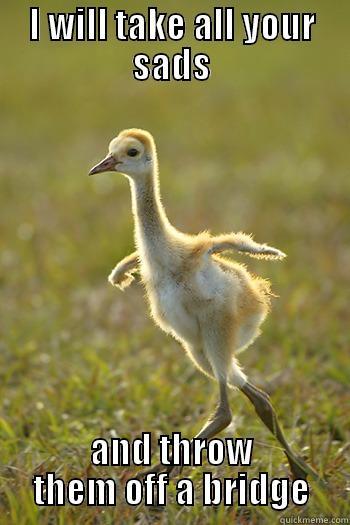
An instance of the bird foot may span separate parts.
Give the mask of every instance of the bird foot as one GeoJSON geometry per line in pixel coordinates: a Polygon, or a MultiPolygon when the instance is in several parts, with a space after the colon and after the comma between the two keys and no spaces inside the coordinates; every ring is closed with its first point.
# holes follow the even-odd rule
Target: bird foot
{"type": "Polygon", "coordinates": [[[292,475],[294,479],[304,479],[306,480],[308,476],[317,483],[320,487],[325,488],[327,487],[327,483],[323,480],[315,470],[306,463],[303,459],[298,456],[292,458],[287,455],[292,475]]]}

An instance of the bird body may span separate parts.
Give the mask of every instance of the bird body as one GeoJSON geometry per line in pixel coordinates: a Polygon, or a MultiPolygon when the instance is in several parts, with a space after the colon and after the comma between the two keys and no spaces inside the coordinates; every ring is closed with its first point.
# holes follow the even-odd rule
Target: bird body
{"type": "Polygon", "coordinates": [[[121,132],[110,144],[108,156],[91,170],[90,175],[106,171],[117,171],[127,176],[130,182],[135,230],[136,251],[118,263],[109,276],[109,282],[123,290],[134,280],[133,273],[139,269],[146,291],[152,316],[158,326],[178,340],[196,365],[203,373],[214,378],[219,383],[219,405],[197,436],[210,438],[229,424],[231,416],[227,395],[227,386],[239,388],[253,404],[258,415],[283,446],[293,473],[304,476],[312,470],[293,453],[285,439],[268,396],[249,382],[236,357],[239,352],[253,342],[259,333],[260,326],[268,313],[270,302],[270,284],[263,279],[251,275],[244,266],[218,255],[224,251],[233,249],[251,256],[269,259],[282,259],[286,255],[276,248],[257,243],[247,234],[237,233],[214,236],[206,231],[196,235],[190,235],[180,232],[169,222],[160,198],[157,154],[153,138],[147,131],[132,129],[121,132]]]}
{"type": "Polygon", "coordinates": [[[253,279],[242,265],[221,260],[218,256],[208,255],[209,234],[203,234],[196,237],[177,238],[176,247],[170,244],[171,256],[167,253],[140,249],[141,257],[141,275],[146,288],[153,319],[162,329],[175,337],[185,348],[196,365],[208,375],[224,375],[227,371],[231,385],[235,377],[244,381],[245,377],[238,367],[234,356],[242,347],[246,347],[258,334],[259,327],[268,312],[268,298],[260,280],[253,279]],[[225,370],[220,370],[221,364],[216,362],[216,356],[220,348],[224,348],[225,366],[225,370]],[[219,339],[212,351],[206,344],[209,329],[213,332],[212,337],[219,339]]]}

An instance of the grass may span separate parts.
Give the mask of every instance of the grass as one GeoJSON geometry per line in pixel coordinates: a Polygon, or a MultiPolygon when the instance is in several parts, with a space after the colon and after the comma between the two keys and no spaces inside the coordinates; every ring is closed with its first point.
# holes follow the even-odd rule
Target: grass
{"type": "MultiPolygon", "coordinates": [[[[247,48],[236,44],[195,45],[211,53],[213,77],[206,83],[137,83],[131,79],[131,58],[142,46],[110,42],[102,44],[28,44],[27,8],[10,2],[2,8],[3,35],[8,50],[3,58],[1,139],[0,280],[2,299],[0,369],[0,524],[89,524],[140,523],[223,524],[234,520],[244,523],[273,523],[282,517],[349,516],[349,342],[349,227],[350,223],[349,134],[350,113],[348,99],[350,73],[345,54],[349,6],[309,0],[307,10],[319,12],[313,42],[301,44],[266,43],[247,48]],[[329,482],[326,493],[314,487],[307,507],[291,507],[279,513],[267,508],[177,507],[171,488],[169,505],[162,512],[141,507],[134,509],[121,503],[115,508],[36,508],[32,501],[31,475],[51,471],[64,478],[101,476],[123,478],[135,472],[133,468],[97,468],[90,465],[90,445],[93,438],[119,435],[132,439],[149,430],[155,436],[180,429],[187,438],[195,433],[215,402],[215,386],[193,369],[177,344],[158,331],[148,318],[142,290],[136,285],[123,294],[108,286],[106,277],[116,262],[133,248],[129,193],[126,182],[115,174],[87,179],[87,169],[105,153],[108,140],[124,127],[141,126],[155,133],[160,156],[162,191],[170,219],[182,230],[195,232],[209,227],[215,232],[243,229],[289,253],[284,264],[246,260],[250,269],[272,280],[274,292],[280,295],[257,343],[241,357],[248,374],[270,390],[290,441],[329,482]]],[[[250,477],[262,470],[281,478],[288,472],[284,456],[239,394],[231,393],[234,423],[225,435],[256,438],[250,477]]],[[[233,476],[238,469],[204,466],[218,476],[233,476]]],[[[187,471],[200,494],[201,469],[187,471]]],[[[196,2],[180,11],[188,15],[204,8],[196,2]]],[[[47,1],[42,9],[63,9],[63,2],[47,1]]],[[[278,2],[270,2],[265,11],[281,9],[278,2]]],[[[251,2],[248,9],[262,9],[259,2],[251,2]]],[[[149,46],[151,53],[161,48],[149,46]]]]}

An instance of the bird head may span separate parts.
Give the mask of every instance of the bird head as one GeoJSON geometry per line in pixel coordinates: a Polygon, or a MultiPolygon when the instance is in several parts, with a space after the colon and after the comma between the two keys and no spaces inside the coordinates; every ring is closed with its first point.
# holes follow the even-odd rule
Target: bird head
{"type": "Polygon", "coordinates": [[[108,154],[105,158],[90,170],[89,175],[111,171],[115,171],[123,174],[135,180],[147,177],[153,170],[156,163],[156,151],[154,141],[152,135],[146,131],[138,129],[130,129],[123,131],[115,138],[110,142],[108,154]]]}

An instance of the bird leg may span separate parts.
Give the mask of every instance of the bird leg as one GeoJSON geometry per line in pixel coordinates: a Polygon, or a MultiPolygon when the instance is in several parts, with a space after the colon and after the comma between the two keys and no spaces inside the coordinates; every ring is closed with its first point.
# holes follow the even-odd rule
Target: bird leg
{"type": "Polygon", "coordinates": [[[212,414],[199,432],[195,437],[196,438],[209,439],[213,437],[228,426],[231,422],[232,418],[231,412],[228,401],[227,388],[226,382],[219,382],[220,393],[219,398],[219,402],[216,409],[213,414],[212,414]]]}
{"type": "Polygon", "coordinates": [[[309,475],[316,480],[324,484],[323,480],[319,477],[317,473],[292,451],[285,437],[279,422],[275,411],[272,405],[268,394],[258,388],[249,382],[246,382],[241,388],[241,390],[247,397],[253,405],[257,414],[262,421],[277,439],[283,448],[288,460],[292,474],[294,478],[305,479],[309,475]]]}
{"type": "MultiPolygon", "coordinates": [[[[227,386],[225,381],[219,381],[219,401],[216,409],[212,415],[209,418],[200,431],[196,434],[195,438],[202,439],[210,439],[229,425],[232,419],[231,411],[228,403],[227,386]]],[[[137,478],[142,478],[150,473],[154,473],[165,472],[170,474],[175,470],[182,470],[182,466],[172,465],[172,457],[169,465],[164,465],[160,463],[151,468],[138,473],[137,478]]]]}

